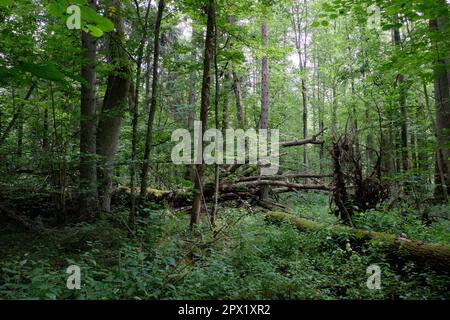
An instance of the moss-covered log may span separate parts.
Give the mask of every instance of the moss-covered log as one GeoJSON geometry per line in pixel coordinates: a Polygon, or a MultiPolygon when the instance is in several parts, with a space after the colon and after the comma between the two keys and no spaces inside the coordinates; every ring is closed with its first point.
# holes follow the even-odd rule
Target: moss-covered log
{"type": "Polygon", "coordinates": [[[384,233],[352,228],[341,225],[328,225],[294,216],[283,212],[270,212],[266,214],[267,220],[273,222],[289,222],[301,231],[316,231],[324,229],[328,227],[333,234],[349,233],[355,235],[355,239],[362,241],[369,241],[376,240],[381,241],[387,250],[394,252],[399,259],[406,259],[412,261],[421,266],[426,266],[440,273],[450,273],[450,245],[425,243],[408,239],[394,235],[384,233]]]}

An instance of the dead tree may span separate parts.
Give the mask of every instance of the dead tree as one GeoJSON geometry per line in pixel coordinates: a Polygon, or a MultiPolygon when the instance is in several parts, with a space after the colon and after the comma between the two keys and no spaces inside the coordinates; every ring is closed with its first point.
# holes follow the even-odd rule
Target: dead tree
{"type": "Polygon", "coordinates": [[[379,166],[381,165],[381,159],[379,155],[373,173],[365,177],[363,174],[363,170],[360,156],[355,153],[353,148],[354,144],[347,134],[343,134],[340,138],[336,138],[331,148],[331,156],[333,164],[333,178],[332,201],[334,208],[331,208],[332,212],[339,216],[343,223],[352,226],[352,218],[354,211],[363,212],[377,207],[377,205],[387,199],[389,195],[389,185],[384,181],[378,178],[377,174],[379,166]],[[354,191],[349,192],[350,188],[354,191]]]}

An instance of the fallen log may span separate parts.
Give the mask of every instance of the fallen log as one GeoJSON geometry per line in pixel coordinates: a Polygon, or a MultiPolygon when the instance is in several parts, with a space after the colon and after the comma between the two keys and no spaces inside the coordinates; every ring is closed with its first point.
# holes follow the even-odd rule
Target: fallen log
{"type": "Polygon", "coordinates": [[[315,138],[307,138],[309,139],[297,140],[283,142],[279,145],[284,148],[299,146],[308,145],[306,144],[320,145],[324,144],[324,141],[322,140],[318,140],[315,138]]]}
{"type": "MultiPolygon", "coordinates": [[[[412,261],[421,266],[426,266],[435,271],[441,273],[450,273],[450,245],[425,243],[408,239],[394,235],[366,230],[352,228],[341,225],[332,225],[330,229],[333,234],[350,233],[354,235],[360,241],[366,242],[374,240],[381,241],[386,248],[394,252],[399,259],[403,258],[407,260],[412,261]]],[[[288,222],[300,230],[310,232],[324,229],[331,226],[328,225],[294,216],[283,212],[270,212],[266,214],[266,219],[271,222],[288,222]]]]}
{"type": "Polygon", "coordinates": [[[325,141],[321,140],[317,140],[317,138],[321,135],[322,135],[325,130],[324,128],[322,131],[316,134],[309,138],[301,140],[288,141],[284,142],[281,143],[280,146],[285,148],[290,147],[301,146],[309,144],[318,145],[323,145],[325,141]]]}
{"type": "Polygon", "coordinates": [[[238,190],[239,188],[248,187],[271,186],[281,187],[285,187],[289,188],[293,190],[316,190],[329,191],[332,189],[328,186],[324,185],[306,185],[281,181],[263,180],[256,180],[254,181],[248,181],[233,183],[225,183],[220,186],[220,190],[223,191],[229,192],[233,190],[238,190]]]}
{"type": "Polygon", "coordinates": [[[261,176],[257,176],[241,177],[237,179],[237,182],[242,182],[260,180],[277,180],[294,179],[298,178],[303,179],[317,178],[318,179],[330,177],[334,176],[330,174],[329,175],[325,174],[287,174],[285,175],[261,176]]]}

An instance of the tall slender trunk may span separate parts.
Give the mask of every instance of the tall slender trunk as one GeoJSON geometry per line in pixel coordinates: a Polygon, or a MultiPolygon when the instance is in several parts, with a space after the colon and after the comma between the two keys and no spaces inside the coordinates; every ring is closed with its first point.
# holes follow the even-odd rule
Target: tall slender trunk
{"type": "Polygon", "coordinates": [[[338,105],[337,107],[336,90],[336,85],[334,82],[332,90],[332,102],[331,109],[332,107],[331,114],[331,120],[332,134],[333,138],[336,138],[337,136],[337,111],[338,105]]]}
{"type": "Polygon", "coordinates": [[[17,142],[17,157],[20,158],[23,156],[23,145],[24,125],[24,120],[23,107],[24,107],[22,103],[19,103],[18,110],[18,115],[17,142]]]}
{"type": "MultiPolygon", "coordinates": [[[[95,161],[96,147],[96,41],[89,33],[82,31],[81,39],[83,51],[82,53],[83,63],[81,71],[81,76],[83,80],[81,87],[81,108],[80,131],[80,184],[79,186],[80,214],[84,217],[91,219],[96,218],[98,206],[97,179],[96,160],[95,161]]],[[[95,0],[89,0],[89,5],[95,9],[96,5],[95,0]]]]}
{"type": "MultiPolygon", "coordinates": [[[[321,132],[324,130],[323,103],[321,91],[322,87],[321,86],[321,82],[320,71],[321,59],[320,52],[318,49],[317,54],[317,92],[318,110],[319,132],[321,132]]],[[[319,157],[320,163],[319,165],[320,169],[320,173],[323,173],[324,148],[324,146],[322,143],[319,148],[319,157]]]]}
{"type": "MultiPolygon", "coordinates": [[[[230,66],[231,72],[229,72],[228,77],[232,79],[232,86],[235,97],[236,108],[237,116],[237,124],[239,129],[245,129],[245,112],[243,104],[243,99],[242,86],[240,77],[235,68],[233,63],[230,61],[230,66]]],[[[232,27],[236,27],[236,19],[232,16],[228,16],[228,22],[232,27]]],[[[233,47],[233,42],[230,35],[230,42],[229,46],[231,50],[233,47]]]]}
{"type": "MultiPolygon", "coordinates": [[[[300,4],[296,2],[292,8],[292,22],[295,38],[295,44],[299,60],[299,69],[302,74],[301,79],[302,108],[303,137],[305,140],[308,136],[308,94],[305,70],[306,72],[308,57],[307,53],[308,15],[308,4],[306,0],[303,0],[303,9],[302,14],[305,17],[300,17],[300,4]],[[306,20],[302,28],[302,22],[303,18],[306,20]]],[[[303,160],[304,170],[308,171],[309,162],[308,159],[308,147],[306,144],[303,148],[303,160]]]]}
{"type": "Polygon", "coordinates": [[[112,3],[108,11],[110,16],[116,27],[116,31],[109,35],[107,44],[109,53],[108,61],[112,67],[108,76],[107,87],[104,98],[102,112],[98,126],[97,137],[97,153],[99,160],[97,169],[99,186],[98,186],[100,210],[103,212],[111,212],[112,183],[116,156],[119,140],[123,116],[127,108],[127,102],[130,86],[130,67],[128,57],[122,48],[124,40],[123,23],[121,2],[117,0],[112,3]]]}
{"type": "MultiPolygon", "coordinates": [[[[190,75],[190,87],[188,101],[189,106],[188,119],[188,129],[192,136],[193,133],[196,114],[195,106],[196,100],[196,94],[197,94],[196,90],[197,74],[196,70],[193,70],[190,75]]],[[[195,63],[197,59],[195,49],[196,44],[196,39],[195,32],[193,32],[192,39],[192,54],[191,58],[193,63],[195,63]]],[[[193,182],[194,182],[194,174],[195,170],[193,165],[188,165],[186,173],[186,178],[193,182]]]]}
{"type": "Polygon", "coordinates": [[[237,117],[238,127],[241,129],[245,129],[245,114],[242,99],[242,87],[241,82],[239,76],[236,71],[232,72],[233,85],[233,89],[235,96],[236,103],[237,117]]]}
{"type": "MultiPolygon", "coordinates": [[[[19,107],[16,108],[14,88],[13,87],[12,97],[13,109],[15,109],[15,111],[12,118],[9,122],[4,131],[1,133],[0,138],[0,145],[3,144],[6,139],[11,131],[13,129],[16,122],[18,120],[19,114],[21,110],[19,107]]],[[[33,83],[27,92],[27,93],[24,99],[25,101],[29,99],[31,96],[33,92],[36,87],[36,83],[33,83]]]]}
{"type": "Polygon", "coordinates": [[[149,167],[149,161],[151,148],[153,137],[153,126],[154,118],[156,113],[157,105],[158,86],[159,78],[159,70],[160,42],[160,33],[162,20],[162,16],[164,11],[165,5],[165,0],[159,0],[157,16],[155,24],[154,39],[153,73],[152,84],[152,91],[150,108],[147,123],[147,127],[145,144],[144,157],[141,174],[141,195],[145,195],[147,187],[147,182],[149,167]]]}
{"type": "MultiPolygon", "coordinates": [[[[373,138],[372,134],[369,130],[366,135],[366,153],[367,169],[368,173],[372,171],[371,170],[374,164],[374,153],[373,138]]],[[[366,124],[368,124],[372,123],[369,107],[367,104],[365,111],[365,118],[366,124]]]]}
{"type": "MultiPolygon", "coordinates": [[[[219,118],[219,108],[220,86],[220,81],[218,55],[218,33],[217,22],[215,22],[214,31],[214,58],[215,88],[214,103],[215,123],[216,135],[215,140],[217,143],[219,132],[220,127],[219,118]]],[[[211,219],[211,225],[214,226],[217,213],[218,209],[219,191],[220,175],[220,167],[216,160],[214,175],[214,204],[210,219],[211,219]]]]}
{"type": "MultiPolygon", "coordinates": [[[[142,38],[138,50],[138,54],[136,64],[136,68],[135,83],[133,88],[133,83],[130,84],[130,91],[134,91],[131,97],[132,129],[132,140],[130,170],[131,207],[128,222],[130,235],[134,229],[137,209],[136,200],[136,161],[137,155],[138,133],[139,107],[139,98],[141,78],[141,70],[143,59],[145,43],[147,42],[148,20],[151,4],[151,0],[148,0],[147,8],[144,20],[140,22],[143,29],[142,38]]],[[[138,6],[135,10],[139,10],[138,6]]]]}
{"type": "MultiPolygon", "coordinates": [[[[261,94],[261,104],[260,127],[261,130],[267,130],[269,127],[269,60],[266,54],[262,59],[262,67],[261,71],[262,75],[261,82],[262,87],[261,94]]],[[[261,28],[263,45],[266,49],[269,44],[269,33],[267,21],[264,21],[261,28]]],[[[264,201],[268,199],[269,195],[269,186],[263,186],[260,191],[260,199],[264,201]]]]}
{"type": "Polygon", "coordinates": [[[450,184],[450,149],[449,145],[450,137],[450,110],[449,63],[448,52],[449,48],[448,43],[448,39],[444,40],[440,35],[445,33],[448,29],[448,9],[445,1],[439,1],[442,7],[443,16],[430,20],[429,23],[432,35],[434,50],[437,54],[434,71],[434,80],[436,113],[437,157],[437,164],[441,163],[441,168],[436,167],[437,171],[441,171],[440,175],[443,175],[443,181],[436,179],[439,183],[435,191],[437,197],[442,198],[449,194],[450,184]]]}
{"type": "Polygon", "coordinates": [[[47,105],[44,110],[43,128],[42,143],[42,147],[44,152],[48,152],[49,148],[49,113],[47,105]]]}
{"type": "MultiPolygon", "coordinates": [[[[208,111],[210,103],[211,68],[213,59],[214,39],[214,29],[216,17],[216,7],[215,0],[208,0],[207,13],[208,18],[207,21],[207,26],[205,44],[205,48],[201,97],[201,101],[200,116],[201,126],[199,134],[199,138],[202,141],[198,143],[200,144],[203,152],[203,145],[204,147],[203,136],[204,132],[206,132],[208,124],[208,111]]],[[[194,192],[193,209],[191,217],[191,226],[197,225],[200,221],[201,207],[203,191],[203,179],[204,161],[202,152],[199,152],[200,161],[195,167],[195,185],[194,192]]]]}
{"type": "MultiPolygon", "coordinates": [[[[399,89],[400,95],[399,101],[400,111],[400,130],[401,162],[402,164],[401,167],[404,173],[409,170],[408,142],[408,116],[406,106],[407,99],[405,83],[405,78],[403,74],[398,74],[397,79],[397,85],[399,89]]],[[[401,35],[399,29],[393,29],[394,40],[394,44],[401,50],[401,35]]]]}

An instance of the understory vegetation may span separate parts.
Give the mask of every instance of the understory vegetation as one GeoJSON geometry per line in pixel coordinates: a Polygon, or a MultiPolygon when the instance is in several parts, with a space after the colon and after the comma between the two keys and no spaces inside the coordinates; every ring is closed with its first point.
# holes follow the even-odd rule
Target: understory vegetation
{"type": "MultiPolygon", "coordinates": [[[[224,208],[217,222],[219,233],[213,234],[206,225],[193,231],[186,229],[189,219],[187,215],[156,208],[140,210],[136,236],[130,239],[122,223],[128,214],[124,209],[94,224],[82,223],[38,235],[16,230],[0,230],[0,255],[7,258],[0,261],[0,296],[10,299],[301,299],[449,299],[450,277],[418,268],[412,263],[397,263],[384,250],[380,250],[377,241],[361,247],[351,246],[348,233],[335,237],[326,229],[316,232],[299,232],[289,224],[275,225],[268,223],[261,212],[251,213],[243,209],[224,208]],[[72,264],[81,266],[82,290],[67,290],[65,269],[72,264]],[[368,276],[365,271],[372,264],[380,265],[382,290],[369,290],[366,284],[368,276]]],[[[358,226],[407,236],[412,239],[449,244],[450,223],[444,220],[428,228],[415,215],[401,216],[394,212],[379,212],[362,213],[354,220],[358,226]]],[[[302,202],[294,205],[297,215],[333,223],[339,222],[327,213],[327,197],[311,193],[304,195],[302,202]]]]}

